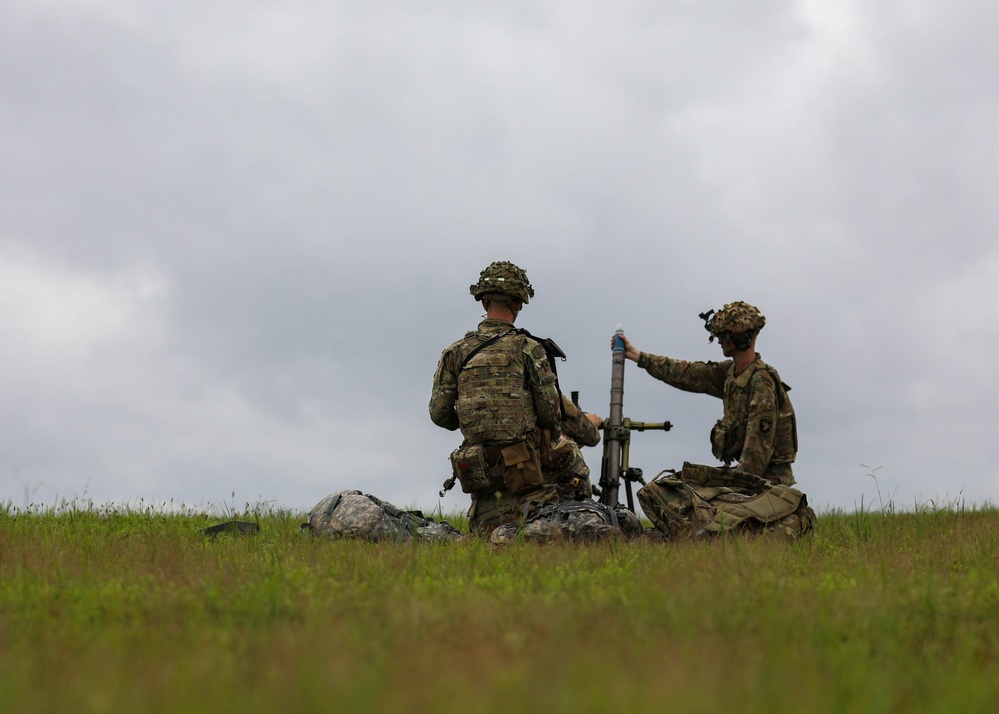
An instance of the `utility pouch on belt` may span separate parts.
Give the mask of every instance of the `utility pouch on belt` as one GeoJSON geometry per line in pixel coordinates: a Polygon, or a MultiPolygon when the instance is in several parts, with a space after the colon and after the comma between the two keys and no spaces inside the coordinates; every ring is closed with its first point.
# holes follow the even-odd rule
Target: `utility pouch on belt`
{"type": "Polygon", "coordinates": [[[464,494],[496,488],[489,478],[488,468],[484,447],[480,445],[470,445],[453,450],[450,458],[454,475],[460,483],[464,494]]]}
{"type": "Polygon", "coordinates": [[[537,449],[527,442],[523,441],[503,448],[501,453],[505,467],[503,478],[507,489],[510,493],[514,494],[543,485],[544,480],[540,460],[537,449]]]}

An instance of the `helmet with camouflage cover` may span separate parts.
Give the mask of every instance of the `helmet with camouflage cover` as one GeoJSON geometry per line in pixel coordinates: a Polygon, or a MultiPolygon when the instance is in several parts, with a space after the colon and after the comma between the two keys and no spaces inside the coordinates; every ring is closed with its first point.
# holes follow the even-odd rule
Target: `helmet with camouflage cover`
{"type": "Polygon", "coordinates": [[[515,298],[527,304],[530,298],[534,296],[534,290],[527,277],[526,271],[512,263],[507,261],[498,261],[492,263],[481,272],[478,282],[470,286],[470,292],[477,301],[487,294],[500,294],[515,298]]]}
{"type": "Polygon", "coordinates": [[[755,334],[766,325],[766,319],[756,307],[741,301],[738,301],[724,305],[705,325],[711,334],[711,339],[727,332],[734,334],[750,333],[755,334]]]}

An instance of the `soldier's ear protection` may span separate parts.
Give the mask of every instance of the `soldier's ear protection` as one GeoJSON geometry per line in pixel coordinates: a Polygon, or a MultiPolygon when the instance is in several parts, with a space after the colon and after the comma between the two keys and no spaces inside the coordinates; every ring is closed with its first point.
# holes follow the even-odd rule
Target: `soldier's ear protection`
{"type": "Polygon", "coordinates": [[[741,351],[749,348],[752,341],[753,331],[748,331],[735,334],[730,333],[733,344],[737,350],[741,351]]]}
{"type": "Polygon", "coordinates": [[[726,340],[730,340],[735,348],[739,351],[745,350],[750,347],[755,331],[750,330],[739,333],[733,333],[730,331],[723,331],[717,335],[719,342],[726,340]]]}

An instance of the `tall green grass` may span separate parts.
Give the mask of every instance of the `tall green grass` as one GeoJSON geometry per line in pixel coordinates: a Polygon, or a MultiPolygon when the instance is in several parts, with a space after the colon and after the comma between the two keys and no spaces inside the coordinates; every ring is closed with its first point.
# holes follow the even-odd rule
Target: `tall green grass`
{"type": "Polygon", "coordinates": [[[999,510],[951,507],[826,513],[820,517],[814,536],[793,544],[749,537],[672,545],[643,540],[618,544],[492,547],[480,542],[400,545],[312,539],[298,532],[302,515],[273,511],[227,515],[261,523],[259,535],[206,538],[199,531],[220,519],[184,510],[168,515],[151,510],[69,506],[25,512],[0,504],[0,708],[9,712],[396,711],[472,712],[583,711],[898,712],[993,711],[999,692],[999,510]]]}

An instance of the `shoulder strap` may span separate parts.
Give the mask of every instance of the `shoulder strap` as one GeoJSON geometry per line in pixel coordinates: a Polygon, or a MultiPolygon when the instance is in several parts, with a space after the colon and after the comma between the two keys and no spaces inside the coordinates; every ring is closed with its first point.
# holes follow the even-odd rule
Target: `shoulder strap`
{"type": "Polygon", "coordinates": [[[723,532],[734,528],[749,518],[753,518],[765,524],[775,521],[794,512],[797,508],[803,496],[799,490],[784,485],[775,485],[763,493],[748,500],[738,503],[728,503],[720,506],[712,522],[705,526],[706,531],[723,532]]]}
{"type": "Polygon", "coordinates": [[[515,329],[511,329],[500,333],[479,344],[472,350],[466,356],[459,366],[458,371],[459,375],[470,360],[482,350],[496,342],[500,339],[512,333],[519,332],[515,329]]]}
{"type": "Polygon", "coordinates": [[[777,405],[779,410],[783,409],[787,391],[791,391],[791,387],[782,381],[776,369],[767,363],[763,362],[763,371],[769,375],[774,380],[777,400],[777,405]]]}
{"type": "Polygon", "coordinates": [[[514,328],[495,335],[477,346],[469,352],[459,366],[457,371],[459,375],[469,361],[482,350],[508,335],[513,334],[519,334],[530,338],[541,344],[545,351],[555,377],[555,386],[558,394],[562,420],[566,419],[565,408],[559,383],[555,359],[559,358],[565,361],[567,356],[552,339],[535,337],[528,330],[521,328],[514,328]]]}
{"type": "Polygon", "coordinates": [[[557,371],[556,359],[566,360],[567,358],[565,354],[557,344],[550,338],[540,338],[533,335],[525,329],[518,329],[517,332],[537,341],[544,349],[553,373],[555,377],[555,384],[559,399],[559,403],[561,418],[564,422],[566,418],[565,404],[559,382],[557,371]]]}

